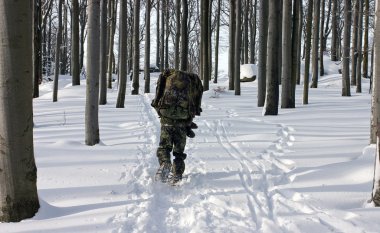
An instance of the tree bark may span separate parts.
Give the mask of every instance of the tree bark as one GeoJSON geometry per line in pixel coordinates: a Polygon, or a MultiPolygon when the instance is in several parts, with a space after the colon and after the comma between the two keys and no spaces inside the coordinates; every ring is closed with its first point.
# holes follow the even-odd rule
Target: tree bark
{"type": "Polygon", "coordinates": [[[282,81],[281,104],[281,108],[294,108],[295,104],[292,97],[292,0],[283,0],[283,11],[282,30],[283,34],[282,39],[282,81]]]}
{"type": "Polygon", "coordinates": [[[352,57],[351,64],[351,85],[355,86],[356,84],[356,71],[358,56],[357,46],[358,44],[358,35],[359,29],[358,31],[359,15],[359,0],[354,0],[355,4],[354,3],[353,16],[352,34],[352,38],[351,57],[352,57]]]}
{"type": "Polygon", "coordinates": [[[79,48],[79,5],[78,0],[73,0],[72,3],[72,28],[71,33],[72,31],[71,56],[72,86],[78,85],[80,85],[80,79],[79,48]]]}
{"type": "Polygon", "coordinates": [[[235,59],[234,60],[235,52],[235,32],[236,28],[235,21],[236,20],[235,13],[235,0],[230,0],[230,7],[229,26],[229,61],[228,65],[229,85],[229,90],[234,90],[234,74],[235,74],[234,69],[235,63],[234,65],[235,59]]]}
{"type": "Polygon", "coordinates": [[[160,45],[160,2],[162,1],[158,0],[156,2],[156,26],[157,24],[156,31],[156,66],[159,67],[160,67],[160,49],[159,51],[160,45]]]}
{"type": "Polygon", "coordinates": [[[42,24],[42,17],[41,0],[36,0],[34,1],[33,18],[33,36],[34,34],[33,43],[33,64],[34,68],[33,87],[33,97],[35,98],[39,97],[39,84],[41,83],[42,79],[42,34],[41,30],[42,24]]]}
{"type": "Polygon", "coordinates": [[[362,54],[362,45],[363,25],[363,3],[362,1],[358,1],[359,6],[358,19],[358,30],[357,49],[357,61],[356,65],[357,65],[356,69],[356,73],[354,77],[351,79],[355,79],[356,76],[356,93],[361,93],[362,91],[361,80],[362,72],[361,74],[362,54]]]}
{"type": "Polygon", "coordinates": [[[100,49],[100,0],[89,0],[88,11],[88,24],[87,29],[88,33],[87,44],[87,57],[86,66],[87,70],[86,85],[86,96],[85,119],[85,141],[86,145],[92,146],[100,142],[99,134],[98,111],[99,88],[100,54],[99,47],[100,49]]]}
{"type": "Polygon", "coordinates": [[[175,44],[175,69],[178,70],[180,66],[180,47],[181,29],[181,0],[176,0],[176,25],[175,44]]]}
{"type": "Polygon", "coordinates": [[[324,61],[323,57],[324,47],[323,48],[324,40],[324,31],[325,13],[325,0],[322,0],[321,5],[321,20],[320,31],[320,36],[319,59],[319,74],[320,76],[324,76],[324,61]]]}
{"type": "Polygon", "coordinates": [[[344,15],[344,23],[345,21],[344,27],[343,48],[343,55],[342,84],[342,96],[351,96],[350,91],[350,84],[349,63],[350,46],[351,16],[351,0],[344,0],[345,2],[344,15]]]}
{"type": "Polygon", "coordinates": [[[17,222],[27,218],[33,217],[39,208],[39,203],[37,191],[37,170],[34,159],[33,136],[33,112],[32,108],[33,80],[33,48],[32,46],[33,36],[32,32],[33,28],[33,9],[30,1],[3,1],[0,5],[0,42],[1,40],[0,52],[0,127],[0,222],[17,222]]]}
{"type": "MultiPolygon", "coordinates": [[[[235,41],[235,69],[234,67],[235,75],[234,74],[235,80],[234,86],[235,90],[235,95],[241,95],[240,82],[240,64],[241,66],[240,54],[242,42],[242,34],[240,30],[241,26],[242,3],[241,1],[243,0],[236,0],[236,20],[235,41]]],[[[246,56],[245,58],[249,59],[246,56]]],[[[249,53],[245,54],[248,55],[248,54],[249,53]]]]}
{"type": "Polygon", "coordinates": [[[309,82],[310,72],[309,74],[310,68],[310,53],[311,47],[312,27],[313,6],[313,0],[309,0],[308,2],[307,21],[306,29],[305,54],[305,66],[304,81],[303,100],[303,104],[305,105],[309,103],[308,99],[309,87],[309,82]]]}
{"type": "Polygon", "coordinates": [[[181,36],[182,34],[181,41],[181,50],[180,54],[181,54],[180,70],[184,71],[188,71],[188,55],[189,48],[188,23],[188,0],[182,0],[182,8],[183,10],[181,28],[181,36]]]}
{"type": "MultiPolygon", "coordinates": [[[[161,36],[160,43],[161,41],[160,48],[160,71],[163,72],[165,68],[165,47],[165,14],[166,4],[166,0],[164,0],[162,1],[161,10],[161,36]]],[[[168,30],[167,28],[166,30],[168,30]]]]}
{"type": "Polygon", "coordinates": [[[56,39],[55,61],[55,69],[53,87],[53,102],[57,102],[58,98],[58,82],[60,70],[60,57],[61,51],[60,53],[61,48],[62,36],[62,10],[63,0],[59,0],[58,11],[58,25],[56,39]]]}
{"type": "Polygon", "coordinates": [[[319,37],[320,17],[320,0],[314,0],[314,16],[313,23],[314,21],[313,36],[313,40],[312,59],[312,81],[311,88],[317,88],[318,86],[318,51],[320,38],[319,37]]]}
{"type": "Polygon", "coordinates": [[[115,10],[116,6],[115,0],[109,0],[109,2],[108,7],[112,9],[110,9],[111,15],[109,20],[108,29],[109,40],[108,41],[108,48],[107,75],[107,79],[108,85],[106,86],[110,89],[112,89],[112,85],[113,77],[112,78],[113,70],[113,65],[114,51],[113,53],[114,45],[114,38],[115,32],[114,34],[115,29],[115,25],[116,17],[116,12],[115,10]]]}
{"type": "Polygon", "coordinates": [[[338,53],[339,52],[338,47],[339,40],[338,31],[338,19],[339,15],[338,6],[338,0],[332,0],[332,32],[331,51],[331,60],[334,61],[338,61],[339,56],[338,53]]]}
{"type": "Polygon", "coordinates": [[[107,102],[107,0],[101,0],[101,8],[100,29],[100,72],[99,76],[100,84],[100,89],[99,104],[104,106],[107,102]]]}
{"type": "Polygon", "coordinates": [[[146,5],[146,23],[145,30],[146,28],[145,37],[145,55],[144,64],[145,62],[144,73],[145,82],[144,89],[144,93],[150,93],[150,35],[150,22],[151,4],[151,0],[147,0],[146,5]]]}
{"type": "Polygon", "coordinates": [[[209,2],[205,0],[201,0],[201,57],[202,55],[201,65],[202,69],[201,78],[203,81],[203,90],[205,91],[209,90],[208,64],[209,62],[209,51],[208,47],[209,45],[208,38],[209,22],[208,18],[209,6],[209,2]]]}
{"type": "Polygon", "coordinates": [[[250,25],[250,59],[249,63],[251,64],[255,64],[256,45],[256,31],[257,13],[257,0],[254,0],[254,4],[251,4],[250,17],[250,21],[249,19],[250,25]]]}
{"type": "Polygon", "coordinates": [[[119,70],[118,74],[119,86],[116,108],[124,108],[126,91],[127,77],[127,68],[128,64],[127,55],[127,50],[128,44],[127,46],[128,41],[127,34],[127,2],[125,1],[121,1],[120,3],[119,22],[119,46],[120,50],[119,55],[119,70]]]}
{"type": "Polygon", "coordinates": [[[258,83],[258,107],[263,107],[265,102],[266,88],[266,69],[267,49],[268,27],[268,0],[261,0],[260,3],[260,17],[261,19],[259,23],[259,39],[258,62],[258,79],[257,77],[258,83]]]}
{"type": "MultiPolygon", "coordinates": [[[[379,80],[380,74],[380,61],[379,57],[380,53],[380,47],[379,43],[374,43],[374,62],[375,60],[374,69],[373,82],[372,101],[371,112],[372,110],[371,119],[371,143],[377,143],[376,148],[376,157],[374,169],[374,175],[372,195],[372,201],[374,202],[375,206],[380,207],[380,124],[379,126],[380,118],[380,84],[379,80]]],[[[380,25],[380,10],[379,1],[376,1],[375,25],[380,25]]],[[[376,39],[380,37],[380,27],[375,27],[374,35],[376,39]]]]}
{"type": "Polygon", "coordinates": [[[221,0],[218,0],[217,18],[216,21],[216,31],[215,54],[215,59],[214,76],[214,83],[217,83],[218,75],[218,70],[219,52],[219,46],[220,28],[220,20],[221,4],[221,0]]]}
{"type": "Polygon", "coordinates": [[[279,70],[280,68],[278,56],[279,56],[281,48],[277,45],[280,38],[280,34],[281,30],[278,28],[281,27],[281,16],[280,12],[282,7],[278,4],[278,0],[269,0],[269,17],[268,21],[269,23],[268,28],[267,61],[267,72],[266,70],[267,78],[267,84],[266,97],[264,109],[264,115],[278,115],[279,89],[279,78],[281,71],[279,70]]]}
{"type": "Polygon", "coordinates": [[[63,16],[62,33],[61,35],[62,39],[61,43],[62,45],[60,51],[61,53],[60,58],[61,63],[60,68],[60,73],[61,75],[65,75],[67,72],[66,73],[67,67],[67,33],[68,29],[67,18],[67,6],[64,0],[63,5],[63,16]]]}
{"type": "Polygon", "coordinates": [[[298,40],[297,45],[298,43],[297,54],[297,60],[296,77],[296,81],[297,85],[300,85],[301,77],[301,58],[302,40],[303,21],[303,5],[302,0],[297,0],[298,2],[299,7],[298,14],[299,19],[298,28],[298,32],[297,36],[298,40]]]}
{"type": "Polygon", "coordinates": [[[140,51],[140,41],[139,43],[140,35],[139,25],[140,21],[140,0],[134,0],[134,25],[133,46],[133,81],[132,86],[133,90],[132,91],[132,95],[138,95],[139,93],[139,71],[140,51]]]}
{"type": "Polygon", "coordinates": [[[363,77],[367,78],[368,76],[368,60],[369,48],[368,43],[369,37],[368,39],[369,29],[369,0],[365,0],[364,20],[364,39],[363,58],[363,77]]]}
{"type": "Polygon", "coordinates": [[[248,17],[251,10],[250,4],[251,0],[245,0],[244,15],[244,60],[243,64],[247,64],[250,62],[248,61],[249,55],[249,29],[248,25],[249,25],[248,21],[249,17],[248,17]]]}
{"type": "Polygon", "coordinates": [[[169,8],[170,10],[170,5],[169,0],[166,0],[165,9],[165,21],[166,27],[165,25],[166,30],[165,41],[165,69],[169,69],[169,46],[170,28],[170,18],[169,14],[170,14],[169,8]]]}

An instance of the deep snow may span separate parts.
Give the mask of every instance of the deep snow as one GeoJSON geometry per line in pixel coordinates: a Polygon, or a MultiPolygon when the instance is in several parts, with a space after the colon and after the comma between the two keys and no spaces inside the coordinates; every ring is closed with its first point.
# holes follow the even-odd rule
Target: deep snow
{"type": "MultiPolygon", "coordinates": [[[[51,83],[44,83],[41,87],[41,97],[34,100],[35,144],[35,154],[38,170],[38,189],[42,208],[34,218],[17,223],[0,223],[0,232],[206,232],[374,232],[379,232],[380,226],[378,219],[380,210],[366,203],[371,193],[373,175],[374,147],[368,146],[369,138],[370,98],[368,91],[368,80],[364,80],[363,94],[356,94],[352,88],[352,97],[341,97],[341,76],[336,73],[337,65],[327,62],[328,75],[320,78],[319,89],[310,89],[310,105],[302,105],[302,87],[297,85],[297,109],[280,109],[278,116],[261,116],[262,109],[257,107],[257,83],[242,83],[242,96],[236,96],[230,91],[218,91],[217,95],[212,89],[228,87],[226,72],[221,71],[218,84],[211,83],[211,90],[204,94],[202,116],[195,119],[200,128],[196,130],[196,138],[187,140],[186,178],[178,188],[154,182],[153,178],[158,164],[155,154],[159,138],[160,125],[156,114],[149,104],[154,94],[127,95],[124,109],[115,109],[117,88],[108,91],[108,104],[99,108],[101,144],[91,147],[84,145],[84,123],[85,81],[81,86],[71,87],[70,77],[61,76],[58,103],[52,103],[51,83]]],[[[152,91],[158,74],[152,74],[152,91]]]]}

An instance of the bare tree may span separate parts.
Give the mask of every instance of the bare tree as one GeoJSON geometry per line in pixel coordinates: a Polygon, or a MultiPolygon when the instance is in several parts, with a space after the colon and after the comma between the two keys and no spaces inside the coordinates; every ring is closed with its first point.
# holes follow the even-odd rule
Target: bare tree
{"type": "Polygon", "coordinates": [[[260,3],[260,19],[261,17],[259,24],[259,39],[258,62],[258,79],[257,77],[258,83],[258,107],[263,107],[265,102],[266,88],[266,70],[267,48],[268,26],[268,4],[269,4],[267,0],[261,0],[260,3]]]}
{"type": "Polygon", "coordinates": [[[160,0],[157,0],[156,3],[156,37],[156,66],[159,67],[160,67],[160,33],[160,0]]]}
{"type": "Polygon", "coordinates": [[[281,48],[277,45],[280,38],[281,16],[280,12],[282,8],[277,0],[269,0],[269,16],[267,52],[267,72],[266,70],[267,78],[267,86],[265,103],[264,110],[264,115],[278,115],[279,90],[280,68],[278,56],[279,56],[281,48]]]}
{"type": "Polygon", "coordinates": [[[311,88],[317,88],[318,84],[318,78],[319,74],[318,69],[318,51],[320,38],[319,37],[320,17],[320,6],[321,0],[314,0],[314,16],[313,23],[314,21],[313,34],[313,38],[312,57],[312,81],[311,88]]]}
{"type": "MultiPolygon", "coordinates": [[[[236,15],[236,20],[235,41],[235,66],[234,70],[235,74],[234,77],[234,81],[235,95],[239,95],[241,94],[240,85],[240,71],[241,59],[240,59],[242,40],[242,34],[240,30],[241,26],[242,26],[241,22],[242,4],[241,0],[236,0],[236,9],[235,7],[236,12],[235,17],[236,15]]],[[[248,56],[248,53],[245,54],[248,56]]],[[[247,60],[249,59],[246,56],[247,60]]],[[[245,48],[245,49],[249,50],[246,48],[245,48]]]]}
{"type": "Polygon", "coordinates": [[[351,64],[351,85],[356,85],[356,71],[358,56],[357,46],[358,44],[358,35],[359,29],[358,31],[359,15],[359,0],[354,0],[353,18],[352,33],[352,38],[351,57],[352,57],[351,64]]]}
{"type": "Polygon", "coordinates": [[[251,64],[255,64],[256,45],[256,32],[257,10],[257,0],[252,0],[254,1],[254,5],[252,1],[250,15],[249,25],[250,23],[250,59],[249,63],[251,64]]]}
{"type": "Polygon", "coordinates": [[[332,33],[331,50],[331,60],[334,61],[338,61],[340,56],[339,55],[338,45],[339,43],[338,29],[339,9],[339,5],[338,0],[332,0],[332,26],[331,24],[332,29],[332,33]]]}
{"type": "Polygon", "coordinates": [[[209,22],[208,18],[209,6],[209,2],[205,0],[201,0],[201,52],[201,57],[202,55],[201,64],[202,70],[201,74],[201,78],[203,81],[203,87],[204,91],[205,91],[209,90],[209,80],[208,73],[209,75],[208,69],[209,69],[208,65],[209,61],[209,52],[208,45],[209,47],[208,38],[209,22]]]}
{"type": "Polygon", "coordinates": [[[144,73],[145,82],[144,89],[144,93],[150,93],[150,22],[151,4],[151,0],[147,0],[146,5],[146,19],[145,17],[146,22],[145,29],[146,29],[145,36],[145,55],[144,64],[145,62],[144,73]]]}
{"type": "Polygon", "coordinates": [[[357,61],[356,65],[357,65],[356,69],[356,73],[354,77],[351,79],[355,79],[356,76],[356,91],[357,93],[361,93],[362,91],[361,79],[362,73],[361,67],[362,63],[362,46],[363,26],[363,2],[361,1],[357,1],[359,2],[358,25],[358,31],[357,50],[357,61]]]}
{"type": "Polygon", "coordinates": [[[363,77],[367,78],[368,76],[368,49],[369,51],[368,41],[369,35],[368,37],[369,31],[369,0],[365,0],[364,19],[364,39],[363,58],[363,77]]]}
{"type": "Polygon", "coordinates": [[[176,0],[176,24],[175,43],[175,69],[178,70],[180,65],[180,46],[181,28],[181,6],[181,0],[176,0]]]}
{"type": "Polygon", "coordinates": [[[220,29],[220,23],[221,5],[221,0],[218,0],[218,4],[216,20],[216,29],[215,54],[215,59],[214,76],[214,83],[217,83],[218,73],[219,52],[219,47],[220,29]]]}
{"type": "Polygon", "coordinates": [[[235,72],[234,71],[235,63],[234,65],[235,59],[234,60],[235,52],[234,53],[235,46],[235,32],[236,28],[235,21],[236,20],[235,13],[235,0],[230,0],[230,6],[229,25],[229,61],[228,65],[229,85],[229,90],[234,90],[234,78],[237,78],[235,77],[234,76],[235,72]]]}
{"type": "Polygon", "coordinates": [[[350,84],[349,63],[350,44],[351,20],[351,0],[344,0],[345,2],[344,15],[344,23],[345,21],[344,27],[343,48],[343,55],[342,84],[342,96],[351,96],[350,91],[350,84]]]}
{"type": "Polygon", "coordinates": [[[72,84],[73,86],[78,85],[80,85],[80,76],[79,49],[79,5],[78,0],[72,0],[72,26],[71,30],[72,34],[71,51],[71,64],[72,84]]]}
{"type": "Polygon", "coordinates": [[[181,50],[180,55],[181,53],[181,58],[180,69],[184,71],[187,71],[188,69],[188,56],[189,46],[188,23],[188,0],[182,0],[182,8],[183,10],[181,28],[181,50]]]}
{"type": "Polygon", "coordinates": [[[113,79],[112,75],[113,71],[113,66],[114,54],[113,50],[114,46],[114,39],[116,24],[116,14],[117,3],[113,0],[109,0],[108,4],[108,8],[110,16],[108,26],[108,37],[109,35],[108,44],[108,48],[107,75],[107,80],[108,84],[107,87],[111,89],[112,87],[112,83],[113,79]]]}
{"type": "Polygon", "coordinates": [[[86,145],[92,146],[100,142],[99,135],[98,110],[99,88],[100,55],[100,50],[99,52],[100,44],[100,0],[89,0],[88,11],[89,14],[88,19],[88,24],[87,29],[88,33],[87,44],[87,59],[86,66],[87,70],[86,85],[86,96],[85,119],[85,141],[86,145]]]}
{"type": "Polygon", "coordinates": [[[34,3],[33,16],[34,14],[33,21],[33,36],[34,34],[33,43],[33,64],[34,68],[33,87],[33,96],[34,98],[39,97],[39,84],[41,83],[42,79],[42,27],[42,17],[41,0],[35,0],[34,3]]]}
{"type": "Polygon", "coordinates": [[[39,208],[39,204],[37,192],[37,170],[34,159],[33,136],[33,118],[32,101],[33,87],[32,83],[33,77],[33,52],[32,43],[33,39],[32,35],[33,25],[32,6],[30,1],[3,1],[0,5],[0,40],[2,44],[0,48],[0,152],[0,222],[17,222],[35,215],[39,208]]]}
{"type": "Polygon", "coordinates": [[[120,47],[119,58],[119,70],[118,74],[119,78],[119,85],[118,96],[116,106],[118,108],[124,108],[126,91],[127,77],[127,64],[128,66],[127,57],[127,39],[128,41],[127,34],[127,2],[125,1],[121,1],[120,3],[119,20],[119,43],[120,47]]]}
{"type": "Polygon", "coordinates": [[[319,72],[320,76],[324,76],[324,60],[323,56],[324,48],[323,46],[324,42],[324,31],[325,13],[325,0],[320,0],[322,1],[320,5],[321,9],[321,13],[320,16],[321,20],[320,28],[319,33],[320,31],[320,39],[319,44],[320,42],[319,53],[319,72]]]}
{"type": "Polygon", "coordinates": [[[139,71],[140,51],[140,32],[139,28],[140,18],[140,0],[134,0],[134,25],[133,46],[133,71],[132,94],[136,96],[139,92],[139,71]]]}
{"type": "Polygon", "coordinates": [[[59,0],[58,4],[58,25],[56,39],[55,61],[55,69],[53,87],[53,102],[57,102],[58,98],[58,84],[60,69],[60,53],[62,38],[62,12],[63,0],[59,0]]]}
{"type": "Polygon", "coordinates": [[[305,65],[304,80],[303,101],[303,105],[308,104],[309,83],[309,79],[310,73],[309,74],[310,66],[310,51],[311,47],[312,27],[313,6],[313,0],[308,0],[307,21],[306,27],[305,46],[305,65]]]}
{"type": "Polygon", "coordinates": [[[295,108],[295,103],[292,97],[292,0],[283,0],[283,14],[282,29],[283,33],[282,40],[282,83],[281,104],[281,108],[295,108]]]}
{"type": "Polygon", "coordinates": [[[100,89],[99,104],[104,106],[107,102],[107,0],[101,0],[101,4],[100,33],[100,71],[99,75],[100,85],[100,89]]]}
{"type": "MultiPolygon", "coordinates": [[[[162,0],[161,9],[161,34],[160,43],[161,41],[160,48],[160,71],[163,72],[165,67],[164,64],[165,66],[165,23],[166,13],[165,15],[166,9],[166,1],[168,0],[162,0]]],[[[166,30],[168,30],[167,27],[166,30]]]]}
{"type": "MultiPolygon", "coordinates": [[[[372,110],[371,119],[371,138],[370,143],[376,143],[376,156],[374,170],[374,175],[372,196],[372,200],[376,207],[380,207],[380,124],[379,126],[380,118],[380,100],[379,102],[380,94],[380,79],[379,81],[380,73],[380,61],[379,57],[380,53],[380,48],[379,43],[374,43],[374,54],[375,58],[373,81],[372,101],[371,112],[372,110]]],[[[380,26],[380,1],[376,1],[376,11],[375,24],[380,26]]],[[[376,41],[380,36],[380,27],[376,26],[374,34],[376,41]]]]}

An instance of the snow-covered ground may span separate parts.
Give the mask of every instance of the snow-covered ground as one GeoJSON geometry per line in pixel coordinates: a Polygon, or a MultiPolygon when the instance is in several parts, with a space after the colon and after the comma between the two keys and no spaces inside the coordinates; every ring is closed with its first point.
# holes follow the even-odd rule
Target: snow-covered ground
{"type": "MultiPolygon", "coordinates": [[[[218,84],[211,83],[211,91],[205,92],[203,100],[203,114],[195,120],[199,127],[195,139],[189,139],[186,148],[187,157],[185,174],[187,178],[178,188],[155,182],[153,178],[158,164],[155,154],[159,138],[160,126],[157,116],[150,104],[154,94],[127,95],[124,109],[115,109],[117,88],[108,91],[108,104],[99,108],[101,144],[91,147],[84,145],[84,123],[85,81],[81,86],[71,87],[70,77],[61,77],[58,103],[52,103],[51,83],[41,85],[41,97],[34,100],[35,154],[38,170],[38,187],[41,209],[34,218],[17,223],[0,223],[0,232],[75,232],[235,232],[263,232],[267,233],[288,232],[316,233],[335,232],[380,232],[379,210],[367,204],[372,186],[374,154],[374,147],[368,147],[369,137],[370,97],[368,93],[368,81],[364,80],[363,94],[356,94],[352,87],[352,97],[341,97],[341,75],[333,74],[337,67],[331,64],[326,66],[330,74],[320,78],[319,89],[310,89],[310,105],[302,105],[302,87],[297,85],[297,109],[280,109],[279,116],[262,116],[262,109],[257,107],[257,82],[242,84],[242,96],[236,96],[229,91],[215,93],[212,89],[229,86],[226,73],[221,71],[218,84]]],[[[158,75],[153,73],[152,91],[158,75]]]]}

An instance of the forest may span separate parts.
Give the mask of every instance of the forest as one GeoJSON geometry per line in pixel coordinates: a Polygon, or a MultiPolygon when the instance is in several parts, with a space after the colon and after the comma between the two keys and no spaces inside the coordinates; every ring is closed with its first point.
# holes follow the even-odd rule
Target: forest
{"type": "Polygon", "coordinates": [[[380,201],[380,124],[380,38],[380,0],[44,0],[14,1],[0,0],[0,232],[305,232],[377,232],[380,201]],[[203,85],[202,112],[195,117],[195,138],[187,136],[185,149],[186,169],[179,185],[171,186],[156,181],[155,174],[160,165],[157,159],[164,123],[152,104],[158,95],[160,79],[169,69],[198,75],[203,85]]]}

